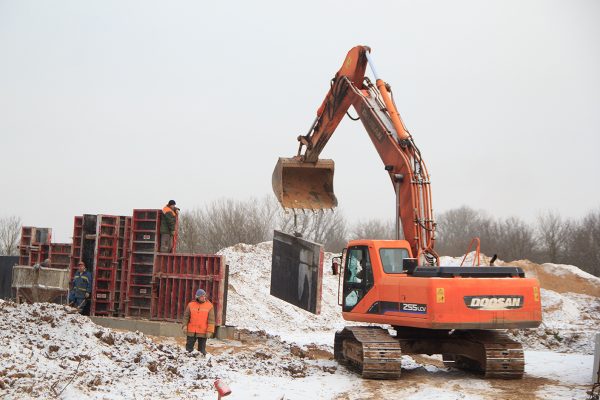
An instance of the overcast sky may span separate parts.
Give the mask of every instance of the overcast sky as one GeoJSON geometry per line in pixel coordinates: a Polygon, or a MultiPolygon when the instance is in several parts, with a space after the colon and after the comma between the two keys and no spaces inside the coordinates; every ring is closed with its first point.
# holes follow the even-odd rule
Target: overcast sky
{"type": "MultiPolygon", "coordinates": [[[[359,44],[369,45],[380,76],[392,86],[398,108],[422,153],[431,173],[434,210],[438,213],[464,204],[500,217],[517,216],[533,222],[540,211],[555,210],[568,217],[580,217],[600,204],[600,1],[270,1],[0,1],[0,216],[17,215],[28,225],[53,227],[55,241],[71,241],[73,216],[85,213],[130,214],[133,208],[159,208],[172,197],[185,211],[223,197],[243,199],[271,194],[271,174],[278,156],[295,156],[298,135],[306,133],[336,71],[350,48],[359,44]]],[[[394,194],[386,171],[361,124],[345,118],[321,155],[336,161],[335,189],[341,209],[351,221],[394,217],[394,194]]]]}

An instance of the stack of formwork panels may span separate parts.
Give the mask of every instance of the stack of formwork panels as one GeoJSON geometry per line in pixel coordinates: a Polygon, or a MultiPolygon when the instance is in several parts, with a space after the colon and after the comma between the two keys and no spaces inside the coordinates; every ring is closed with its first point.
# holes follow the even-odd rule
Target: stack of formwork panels
{"type": "Polygon", "coordinates": [[[124,307],[126,296],[126,278],[129,253],[128,246],[130,241],[129,238],[130,233],[131,217],[127,216],[119,216],[117,251],[117,266],[115,292],[115,315],[118,316],[124,315],[124,307]],[[125,282],[122,281],[125,277],[125,282]]]}
{"type": "Polygon", "coordinates": [[[93,283],[91,309],[92,315],[112,316],[115,311],[115,300],[117,268],[118,253],[119,217],[111,215],[97,215],[96,220],[95,248],[93,255],[93,283]]]}
{"type": "Polygon", "coordinates": [[[30,250],[29,246],[31,245],[32,239],[32,233],[33,227],[22,226],[21,230],[21,234],[19,248],[19,265],[30,265],[30,250]]]}
{"type": "Polygon", "coordinates": [[[50,246],[52,233],[52,228],[45,228],[26,226],[21,227],[21,238],[19,246],[19,265],[34,265],[41,262],[49,257],[50,246]]]}
{"type": "Polygon", "coordinates": [[[96,249],[97,227],[98,215],[90,214],[83,214],[82,235],[81,261],[83,261],[86,266],[87,270],[93,274],[94,256],[96,249]]]}
{"type": "Polygon", "coordinates": [[[126,312],[128,289],[128,282],[130,265],[131,255],[132,229],[132,217],[127,217],[125,221],[125,230],[123,248],[123,257],[121,261],[120,282],[120,288],[119,309],[118,313],[120,316],[124,316],[126,312]]]}
{"type": "Polygon", "coordinates": [[[132,218],[131,229],[131,238],[128,276],[127,277],[127,296],[125,300],[125,316],[130,317],[140,317],[149,318],[151,313],[152,279],[154,259],[159,249],[160,243],[160,237],[159,233],[160,227],[161,210],[155,209],[134,209],[132,218]]]}
{"type": "Polygon", "coordinates": [[[77,270],[77,266],[80,261],[83,261],[87,269],[93,276],[94,256],[96,248],[97,215],[85,214],[83,216],[75,217],[74,224],[74,231],[70,273],[71,280],[77,270]]]}
{"type": "Polygon", "coordinates": [[[71,277],[72,277],[79,261],[81,260],[81,253],[83,237],[83,216],[74,216],[74,226],[73,231],[71,252],[70,263],[71,277]]]}
{"type": "Polygon", "coordinates": [[[52,268],[65,269],[69,269],[70,262],[71,248],[71,243],[51,243],[49,246],[49,254],[50,264],[52,268]]]}
{"type": "Polygon", "coordinates": [[[228,272],[224,256],[201,254],[171,254],[161,253],[156,256],[154,264],[153,277],[153,285],[151,319],[171,321],[181,321],[186,305],[193,300],[198,289],[204,289],[215,310],[216,325],[225,325],[226,295],[226,289],[228,272]]]}

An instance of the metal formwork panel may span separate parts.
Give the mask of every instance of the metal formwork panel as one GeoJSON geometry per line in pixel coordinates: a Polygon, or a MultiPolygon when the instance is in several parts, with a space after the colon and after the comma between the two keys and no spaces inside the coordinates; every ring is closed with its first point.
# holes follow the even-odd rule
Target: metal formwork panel
{"type": "Polygon", "coordinates": [[[48,257],[50,260],[50,264],[52,268],[63,269],[69,269],[71,252],[71,243],[51,243],[49,246],[49,252],[48,257]]]}
{"type": "Polygon", "coordinates": [[[71,252],[70,263],[70,278],[72,279],[74,275],[78,263],[81,259],[82,248],[83,234],[83,216],[75,216],[74,221],[71,252]]]}
{"type": "Polygon", "coordinates": [[[34,228],[29,226],[22,226],[21,229],[20,246],[26,247],[31,245],[32,243],[32,232],[34,228]]]}
{"type": "Polygon", "coordinates": [[[227,268],[224,256],[203,254],[167,254],[159,253],[155,259],[153,278],[152,307],[152,320],[181,321],[187,304],[193,300],[197,289],[203,289],[207,292],[207,296],[214,306],[216,325],[225,325],[227,268]]]}
{"type": "Polygon", "coordinates": [[[33,265],[46,259],[49,255],[49,245],[51,241],[52,232],[52,228],[43,228],[27,226],[23,226],[21,229],[21,236],[19,246],[19,265],[33,265]]]}
{"type": "Polygon", "coordinates": [[[124,272],[127,268],[128,258],[128,242],[129,244],[128,236],[131,217],[125,216],[120,216],[118,220],[118,229],[116,274],[115,297],[115,315],[117,316],[124,315],[123,307],[126,299],[126,283],[123,282],[124,272]]]}
{"type": "Polygon", "coordinates": [[[29,247],[27,246],[19,246],[19,257],[18,264],[21,265],[30,265],[30,254],[29,247]]]}
{"type": "Polygon", "coordinates": [[[96,221],[95,247],[93,259],[93,284],[91,310],[91,315],[108,315],[112,316],[115,311],[115,296],[118,254],[118,240],[119,228],[118,230],[119,217],[110,215],[98,215],[96,221]]]}
{"type": "Polygon", "coordinates": [[[125,309],[125,316],[150,318],[151,311],[152,275],[155,255],[159,249],[160,241],[159,235],[161,210],[155,209],[134,209],[133,214],[131,228],[131,251],[129,259],[129,267],[127,279],[127,297],[125,309]]]}
{"type": "Polygon", "coordinates": [[[132,232],[131,234],[132,217],[126,217],[125,220],[123,247],[122,254],[120,276],[119,286],[120,285],[119,309],[119,315],[125,315],[126,309],[128,289],[128,282],[131,248],[131,240],[132,232]]]}

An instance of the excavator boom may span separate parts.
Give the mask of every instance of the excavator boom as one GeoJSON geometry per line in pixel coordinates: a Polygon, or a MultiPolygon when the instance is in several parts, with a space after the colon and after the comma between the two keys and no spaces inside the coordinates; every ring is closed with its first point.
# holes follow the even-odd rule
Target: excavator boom
{"type": "Polygon", "coordinates": [[[317,116],[307,135],[298,137],[299,145],[298,155],[291,158],[280,158],[273,173],[272,185],[276,196],[285,208],[312,209],[329,209],[338,205],[333,189],[334,164],[332,160],[319,159],[320,154],[349,108],[353,106],[373,143],[389,175],[396,194],[397,239],[404,238],[411,244],[411,249],[422,264],[438,265],[438,257],[434,250],[435,228],[432,212],[429,176],[419,151],[403,123],[390,95],[391,88],[379,78],[374,85],[365,75],[370,49],[365,46],[357,46],[349,51],[343,64],[332,80],[330,89],[317,112],[317,116]]]}

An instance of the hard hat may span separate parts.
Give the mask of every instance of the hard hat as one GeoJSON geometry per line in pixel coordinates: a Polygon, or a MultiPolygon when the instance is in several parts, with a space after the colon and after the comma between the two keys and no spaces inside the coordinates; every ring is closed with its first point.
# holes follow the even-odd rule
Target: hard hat
{"type": "Polygon", "coordinates": [[[198,289],[196,292],[196,293],[195,297],[197,298],[202,296],[206,296],[206,292],[202,289],[198,289]]]}

